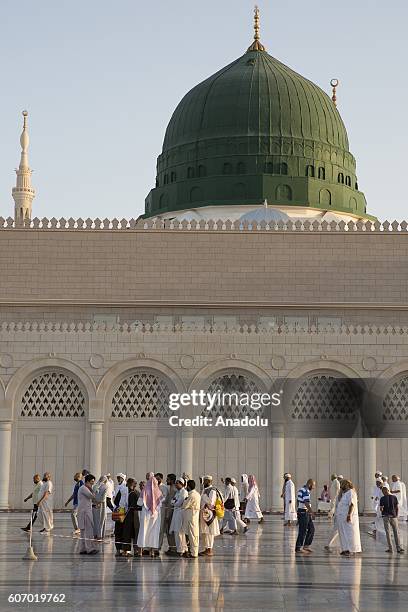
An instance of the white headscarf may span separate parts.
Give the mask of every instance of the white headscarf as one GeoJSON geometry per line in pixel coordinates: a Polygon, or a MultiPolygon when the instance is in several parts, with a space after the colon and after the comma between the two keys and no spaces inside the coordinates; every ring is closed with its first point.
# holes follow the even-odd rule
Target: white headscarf
{"type": "Polygon", "coordinates": [[[123,479],[123,481],[121,484],[117,484],[115,487],[114,496],[114,500],[119,491],[121,494],[119,504],[120,507],[124,507],[127,511],[128,507],[128,497],[129,493],[128,489],[126,485],[126,474],[122,473],[118,473],[116,476],[117,478],[119,477],[123,479]]]}

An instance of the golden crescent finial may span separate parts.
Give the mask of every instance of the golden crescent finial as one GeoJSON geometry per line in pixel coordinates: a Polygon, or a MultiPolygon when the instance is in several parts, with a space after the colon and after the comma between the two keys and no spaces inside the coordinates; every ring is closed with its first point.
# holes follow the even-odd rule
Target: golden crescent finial
{"type": "Polygon", "coordinates": [[[247,51],[266,51],[265,47],[264,47],[260,41],[260,14],[259,7],[256,5],[254,9],[254,41],[247,51]]]}
{"type": "Polygon", "coordinates": [[[332,99],[334,106],[337,106],[337,100],[336,91],[339,84],[339,80],[337,79],[331,79],[330,84],[332,88],[332,99]]]}

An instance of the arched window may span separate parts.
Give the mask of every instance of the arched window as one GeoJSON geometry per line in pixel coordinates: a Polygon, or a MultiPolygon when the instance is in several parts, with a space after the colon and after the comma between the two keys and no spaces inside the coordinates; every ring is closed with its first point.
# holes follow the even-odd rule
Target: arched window
{"type": "Polygon", "coordinates": [[[188,167],[187,172],[187,178],[194,178],[195,174],[194,169],[193,167],[188,167]]]}
{"type": "Polygon", "coordinates": [[[115,418],[164,418],[168,417],[169,413],[168,405],[169,401],[169,396],[172,391],[170,384],[158,374],[147,370],[140,370],[128,376],[120,383],[113,396],[111,416],[115,418]]]}
{"type": "Polygon", "coordinates": [[[346,176],[346,181],[345,181],[347,186],[351,187],[351,178],[350,176],[346,176]]]}
{"type": "Polygon", "coordinates": [[[173,171],[172,173],[171,171],[171,182],[175,182],[177,177],[176,174],[177,173],[173,171]]]}
{"type": "Polygon", "coordinates": [[[307,165],[306,168],[306,176],[309,177],[314,177],[315,175],[315,169],[313,165],[307,165]]]}
{"type": "Polygon", "coordinates": [[[266,162],[265,167],[265,172],[269,174],[273,174],[273,163],[271,162],[266,162]]]}
{"type": "Polygon", "coordinates": [[[201,177],[205,177],[206,175],[206,169],[204,165],[199,165],[198,170],[198,176],[201,177]]]}
{"type": "Polygon", "coordinates": [[[325,207],[330,207],[332,203],[332,199],[330,190],[325,189],[321,189],[319,195],[319,203],[325,207]]]}
{"type": "MultiPolygon", "coordinates": [[[[262,391],[257,383],[246,374],[235,372],[227,372],[220,375],[211,382],[208,387],[208,393],[217,393],[219,390],[224,402],[216,403],[210,414],[214,418],[221,416],[228,418],[241,418],[248,415],[249,410],[247,405],[245,406],[240,405],[239,398],[240,394],[246,394],[251,395],[262,391]]],[[[262,409],[256,411],[257,415],[262,416],[262,409]]],[[[202,414],[208,417],[208,411],[205,409],[202,414]]]]}
{"type": "Polygon", "coordinates": [[[280,174],[283,175],[288,175],[288,166],[286,162],[281,162],[280,165],[280,174]]]}
{"type": "Polygon", "coordinates": [[[159,187],[159,181],[158,177],[156,177],[155,182],[155,186],[156,188],[159,187]]]}
{"type": "Polygon", "coordinates": [[[355,420],[358,413],[360,398],[360,393],[354,382],[350,380],[336,378],[327,374],[318,374],[305,379],[300,385],[295,393],[291,402],[291,417],[295,420],[325,420],[346,421],[355,420]]]}
{"type": "Polygon", "coordinates": [[[349,205],[350,209],[355,210],[357,210],[357,202],[356,198],[352,197],[350,199],[349,205]]]}
{"type": "Polygon", "coordinates": [[[85,394],[80,384],[73,377],[69,372],[61,371],[45,371],[35,376],[26,387],[21,400],[21,417],[45,418],[60,418],[85,417],[85,394]]]}
{"type": "Polygon", "coordinates": [[[245,198],[246,196],[246,188],[244,183],[238,183],[233,185],[233,194],[235,198],[245,198]]]}
{"type": "Polygon", "coordinates": [[[276,199],[279,201],[291,201],[292,199],[292,190],[290,186],[288,185],[279,185],[276,190],[276,199]]]}
{"type": "Polygon", "coordinates": [[[341,171],[338,175],[338,183],[344,184],[344,175],[341,171]]]}
{"type": "Polygon", "coordinates": [[[161,194],[159,201],[159,206],[161,209],[167,207],[168,203],[168,198],[167,194],[163,193],[164,194],[161,194]]]}
{"type": "Polygon", "coordinates": [[[190,190],[190,201],[191,203],[200,201],[203,199],[202,196],[202,192],[200,188],[196,186],[190,190]]]}
{"type": "Polygon", "coordinates": [[[383,408],[382,419],[385,421],[408,421],[408,377],[406,376],[396,381],[391,385],[386,394],[383,401],[383,408]]]}
{"type": "Polygon", "coordinates": [[[357,190],[358,192],[359,186],[358,188],[358,184],[359,183],[355,182],[355,190],[357,190]]]}
{"type": "Polygon", "coordinates": [[[244,174],[245,172],[246,171],[244,162],[239,162],[237,165],[237,174],[244,174]]]}
{"type": "Polygon", "coordinates": [[[168,184],[169,180],[168,174],[165,174],[164,177],[164,183],[165,185],[168,184]]]}
{"type": "Polygon", "coordinates": [[[319,167],[318,172],[318,178],[321,180],[325,180],[325,168],[323,167],[319,167]]]}
{"type": "Polygon", "coordinates": [[[232,174],[232,165],[230,163],[226,162],[223,166],[223,175],[232,174]]]}

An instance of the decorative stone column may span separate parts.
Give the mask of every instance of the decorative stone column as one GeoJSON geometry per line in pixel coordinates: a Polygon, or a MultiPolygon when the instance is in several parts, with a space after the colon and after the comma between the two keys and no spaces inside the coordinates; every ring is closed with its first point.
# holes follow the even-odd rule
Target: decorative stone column
{"type": "Polygon", "coordinates": [[[376,463],[376,438],[364,438],[364,508],[364,512],[372,512],[372,502],[371,497],[374,484],[374,476],[377,468],[376,463]]]}
{"type": "Polygon", "coordinates": [[[102,440],[103,422],[91,422],[90,425],[91,430],[90,435],[90,452],[89,469],[92,474],[98,479],[100,477],[102,468],[102,440]]]}
{"type": "Polygon", "coordinates": [[[180,442],[181,446],[180,451],[180,473],[184,472],[188,474],[193,477],[193,460],[194,438],[192,428],[183,428],[181,434],[180,442]]]}
{"type": "Polygon", "coordinates": [[[281,495],[283,483],[283,474],[285,470],[284,463],[284,429],[283,425],[272,425],[271,444],[272,448],[271,457],[272,467],[271,465],[272,477],[271,481],[272,487],[272,505],[271,507],[272,511],[283,511],[283,502],[281,498],[281,495]]]}
{"type": "Polygon", "coordinates": [[[11,434],[12,425],[11,422],[0,422],[0,463],[2,471],[2,477],[0,480],[0,509],[9,509],[9,493],[10,471],[11,434]]]}

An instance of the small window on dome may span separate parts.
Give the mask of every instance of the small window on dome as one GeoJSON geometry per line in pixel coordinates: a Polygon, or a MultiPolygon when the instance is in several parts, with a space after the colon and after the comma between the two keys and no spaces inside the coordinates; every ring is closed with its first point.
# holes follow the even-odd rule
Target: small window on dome
{"type": "Polygon", "coordinates": [[[338,183],[344,184],[344,174],[340,172],[338,175],[338,183]]]}
{"type": "Polygon", "coordinates": [[[351,187],[351,180],[350,176],[346,176],[346,181],[345,181],[347,186],[351,187]]]}
{"type": "Polygon", "coordinates": [[[306,168],[306,176],[309,177],[314,177],[315,175],[315,169],[313,165],[307,165],[306,168]]]}
{"type": "Polygon", "coordinates": [[[244,174],[246,170],[245,169],[245,164],[243,162],[239,162],[237,165],[237,174],[244,174]]]}
{"type": "Polygon", "coordinates": [[[171,172],[171,182],[175,182],[177,177],[176,172],[171,172]]]}
{"type": "Polygon", "coordinates": [[[194,168],[192,167],[188,167],[187,174],[187,178],[194,178],[195,172],[194,173],[194,168]]]}
{"type": "Polygon", "coordinates": [[[325,168],[323,167],[319,167],[318,172],[318,178],[321,180],[325,180],[325,168]]]}
{"type": "Polygon", "coordinates": [[[357,190],[358,192],[359,186],[358,188],[358,184],[359,183],[355,182],[355,190],[357,190]]]}
{"type": "Polygon", "coordinates": [[[198,176],[201,177],[205,177],[206,175],[206,169],[204,165],[199,165],[198,170],[198,176]]]}
{"type": "Polygon", "coordinates": [[[231,174],[232,172],[232,166],[231,164],[227,162],[228,163],[224,163],[223,168],[223,174],[231,174]]]}
{"type": "Polygon", "coordinates": [[[168,184],[169,180],[168,174],[165,174],[164,177],[164,183],[165,185],[168,184]]]}
{"type": "Polygon", "coordinates": [[[269,174],[273,174],[273,163],[271,162],[267,162],[265,165],[265,172],[269,174]]]}
{"type": "Polygon", "coordinates": [[[156,177],[155,182],[155,186],[156,188],[159,187],[159,179],[160,178],[156,177]]]}
{"type": "Polygon", "coordinates": [[[281,162],[280,167],[280,174],[283,175],[288,175],[288,166],[286,162],[281,162]]]}

